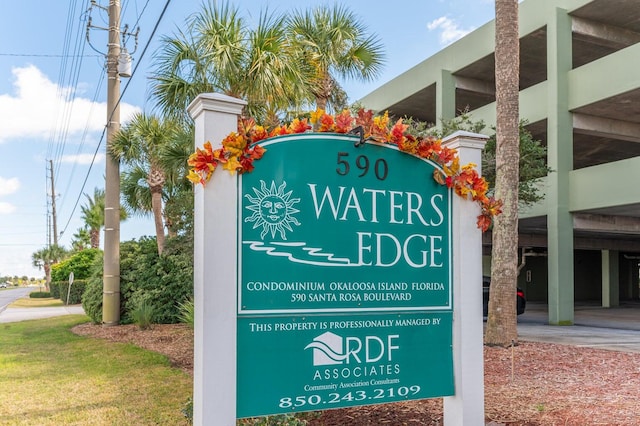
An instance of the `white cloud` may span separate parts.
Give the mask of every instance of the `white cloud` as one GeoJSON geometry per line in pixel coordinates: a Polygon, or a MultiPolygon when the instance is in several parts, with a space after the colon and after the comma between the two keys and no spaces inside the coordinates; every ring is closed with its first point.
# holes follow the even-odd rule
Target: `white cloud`
{"type": "MultiPolygon", "coordinates": [[[[0,128],[0,143],[13,139],[29,137],[48,139],[54,129],[59,128],[67,129],[69,134],[81,133],[86,129],[90,131],[99,131],[104,128],[106,120],[106,103],[95,103],[89,99],[74,96],[74,88],[60,88],[36,67],[32,65],[25,67],[12,69],[14,80],[14,94],[0,94],[0,114],[3,118],[3,124],[0,128]]],[[[134,106],[123,103],[121,107],[121,120],[124,121],[140,109],[134,106]]],[[[86,87],[81,82],[78,87],[86,87]]]]}
{"type": "Polygon", "coordinates": [[[14,178],[6,179],[0,176],[0,196],[12,194],[16,192],[20,187],[20,183],[18,178],[14,178]]]}
{"type": "Polygon", "coordinates": [[[16,209],[16,207],[12,204],[4,202],[0,202],[0,214],[8,214],[13,213],[16,209]]]}
{"type": "Polygon", "coordinates": [[[95,155],[95,161],[94,158],[94,154],[84,153],[86,154],[70,155],[64,155],[61,159],[61,163],[75,163],[81,165],[88,165],[93,163],[95,164],[104,162],[105,154],[103,153],[99,153],[95,155]]]}
{"type": "Polygon", "coordinates": [[[427,28],[429,31],[440,30],[439,40],[441,45],[446,46],[458,40],[475,29],[476,28],[462,29],[457,22],[445,16],[442,16],[428,23],[427,28]]]}

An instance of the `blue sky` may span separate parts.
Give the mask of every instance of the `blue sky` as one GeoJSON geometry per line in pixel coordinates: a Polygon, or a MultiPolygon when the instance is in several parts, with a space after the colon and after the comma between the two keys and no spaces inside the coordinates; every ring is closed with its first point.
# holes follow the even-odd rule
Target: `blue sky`
{"type": "MultiPolygon", "coordinates": [[[[86,20],[89,0],[60,0],[6,1],[1,6],[0,25],[0,275],[42,277],[44,273],[31,265],[31,254],[47,245],[49,221],[46,213],[51,211],[50,183],[47,165],[53,160],[59,242],[69,248],[72,237],[82,225],[80,206],[87,204],[85,194],[92,195],[95,188],[104,188],[104,142],[101,138],[106,120],[106,84],[103,55],[106,51],[107,31],[96,29],[90,31],[91,45],[85,40],[86,20]],[[82,58],[68,56],[82,53],[82,58]]],[[[343,85],[351,101],[355,101],[474,29],[494,18],[494,0],[399,0],[392,2],[372,0],[351,0],[341,2],[359,15],[363,23],[382,40],[386,53],[386,64],[380,77],[370,82],[344,81],[343,85]]],[[[136,73],[131,79],[123,79],[121,85],[124,92],[121,107],[122,121],[135,111],[150,111],[153,106],[147,95],[153,55],[161,36],[174,34],[178,26],[184,26],[186,17],[200,9],[201,1],[174,0],[170,2],[153,38],[149,40],[167,0],[122,0],[122,23],[134,27],[140,25],[139,46],[133,56],[136,73]],[[142,51],[149,44],[142,59],[142,51]]],[[[309,8],[325,2],[317,0],[236,0],[231,2],[250,20],[257,19],[259,12],[269,5],[269,10],[275,12],[309,8]]],[[[154,234],[151,217],[130,219],[121,223],[121,241],[154,234]]],[[[91,14],[93,25],[108,27],[106,14],[94,8],[91,14]]],[[[135,47],[130,39],[127,44],[130,51],[135,47]]],[[[97,3],[108,6],[108,0],[101,0],[97,3]]]]}

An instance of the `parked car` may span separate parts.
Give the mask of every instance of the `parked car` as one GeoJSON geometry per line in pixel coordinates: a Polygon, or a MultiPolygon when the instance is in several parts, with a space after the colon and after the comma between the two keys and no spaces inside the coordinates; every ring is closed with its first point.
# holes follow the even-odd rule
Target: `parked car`
{"type": "Polygon", "coordinates": [[[7,288],[7,284],[5,283],[0,283],[0,288],[7,288]]]}
{"type": "MultiPolygon", "coordinates": [[[[491,278],[487,276],[483,276],[483,316],[486,317],[488,316],[489,290],[491,282],[491,278]]],[[[516,293],[517,315],[521,315],[525,312],[526,304],[526,299],[523,291],[519,288],[517,288],[516,293]]]]}

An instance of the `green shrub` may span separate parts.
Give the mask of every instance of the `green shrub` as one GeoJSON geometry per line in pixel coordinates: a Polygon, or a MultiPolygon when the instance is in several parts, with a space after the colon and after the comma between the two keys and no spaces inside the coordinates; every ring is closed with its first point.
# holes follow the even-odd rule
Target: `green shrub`
{"type": "Polygon", "coordinates": [[[103,291],[102,277],[103,273],[103,256],[97,256],[92,267],[92,273],[86,283],[84,292],[82,296],[82,305],[85,312],[91,319],[94,324],[102,324],[102,313],[103,291]]]}
{"type": "Polygon", "coordinates": [[[185,300],[193,295],[193,245],[187,237],[175,237],[167,240],[163,256],[158,256],[155,238],[144,238],[138,241],[138,246],[125,252],[121,249],[121,289],[122,305],[125,311],[122,321],[131,322],[130,312],[137,307],[141,300],[146,300],[154,306],[156,315],[155,319],[157,323],[175,323],[180,322],[180,310],[175,300],[185,300]]]}
{"type": "Polygon", "coordinates": [[[58,298],[67,304],[78,304],[82,302],[82,297],[84,292],[86,288],[87,282],[86,280],[74,280],[71,286],[71,290],[69,293],[69,285],[68,281],[64,281],[58,282],[56,286],[59,290],[59,296],[58,298]],[[67,296],[69,299],[67,302],[67,296]]]}
{"type": "Polygon", "coordinates": [[[49,287],[51,295],[51,297],[58,299],[60,298],[60,293],[59,282],[55,282],[55,281],[50,283],[49,287]]]}
{"type": "Polygon", "coordinates": [[[94,249],[86,249],[75,253],[68,258],[52,266],[51,271],[51,280],[57,282],[68,281],[70,273],[73,272],[75,280],[85,280],[89,278],[93,271],[92,267],[96,258],[98,257],[102,257],[102,251],[96,248],[94,249]]]}
{"type": "Polygon", "coordinates": [[[31,292],[29,295],[30,298],[49,298],[51,297],[51,293],[50,292],[38,291],[34,291],[36,292],[31,292]]]}
{"type": "MultiPolygon", "coordinates": [[[[193,240],[185,235],[168,239],[162,256],[158,256],[155,238],[144,237],[137,241],[128,241],[120,244],[120,299],[121,305],[120,322],[124,324],[134,322],[132,314],[142,301],[147,301],[154,309],[156,323],[180,323],[180,308],[175,300],[186,300],[193,296],[193,240]]],[[[98,256],[95,260],[91,276],[87,281],[87,286],[82,298],[82,303],[86,314],[96,323],[102,323],[102,257],[98,256]]]]}
{"type": "Polygon", "coordinates": [[[178,317],[181,323],[187,324],[192,328],[194,327],[195,319],[195,310],[193,298],[190,298],[178,304],[179,313],[178,317]]]}
{"type": "Polygon", "coordinates": [[[155,309],[153,305],[147,301],[143,300],[135,308],[130,311],[130,316],[133,321],[140,329],[144,330],[149,329],[154,322],[155,313],[155,309]]]}

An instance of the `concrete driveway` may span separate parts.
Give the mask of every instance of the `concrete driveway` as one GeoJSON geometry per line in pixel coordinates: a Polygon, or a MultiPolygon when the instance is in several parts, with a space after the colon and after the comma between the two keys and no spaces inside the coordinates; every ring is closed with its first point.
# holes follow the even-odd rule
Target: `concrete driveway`
{"type": "Polygon", "coordinates": [[[16,308],[9,306],[0,313],[0,323],[16,322],[21,321],[35,319],[40,319],[72,314],[83,314],[85,313],[81,305],[68,305],[70,306],[54,307],[40,307],[16,308]]]}
{"type": "Polygon", "coordinates": [[[574,326],[556,326],[548,325],[548,313],[546,304],[528,303],[526,312],[518,317],[518,335],[520,341],[546,342],[629,352],[635,352],[640,353],[640,304],[627,304],[614,308],[606,308],[590,305],[576,306],[574,317],[574,326]]]}

